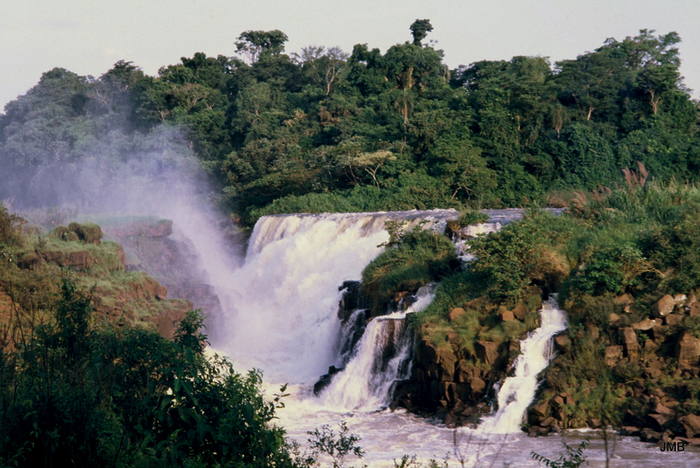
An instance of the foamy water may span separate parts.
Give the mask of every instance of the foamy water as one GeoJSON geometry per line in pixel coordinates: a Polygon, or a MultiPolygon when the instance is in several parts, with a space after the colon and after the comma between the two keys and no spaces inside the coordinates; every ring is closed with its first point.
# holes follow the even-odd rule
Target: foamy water
{"type": "MultiPolygon", "coordinates": [[[[514,402],[521,406],[520,416],[494,416],[490,432],[505,432],[501,434],[486,433],[483,429],[449,429],[438,423],[400,411],[379,410],[387,400],[362,398],[340,404],[331,398],[313,396],[312,385],[338,357],[337,345],[341,331],[337,314],[340,295],[338,287],[343,281],[359,279],[363,267],[381,252],[380,244],[389,238],[382,226],[389,214],[336,214],[331,215],[263,217],[256,225],[245,264],[230,275],[219,294],[228,297],[223,303],[230,304],[222,329],[216,331],[215,347],[231,357],[240,372],[253,367],[264,370],[266,392],[271,398],[283,383],[291,383],[285,408],[278,410],[278,424],[286,429],[289,437],[305,446],[309,432],[324,425],[336,426],[342,420],[346,421],[351,432],[361,437],[360,445],[367,452],[363,460],[348,460],[347,464],[357,466],[364,462],[371,467],[390,467],[404,455],[416,455],[419,462],[447,457],[451,466],[488,466],[540,467],[529,455],[533,451],[555,460],[563,450],[561,441],[576,447],[586,434],[592,437],[594,443],[585,452],[592,467],[605,467],[605,453],[602,442],[596,432],[571,432],[534,439],[512,429],[522,416],[530,390],[522,393],[518,387],[526,385],[520,377],[540,373],[530,362],[523,363],[524,373],[516,372],[513,393],[504,389],[504,402],[499,405],[504,412],[514,402]],[[501,431],[492,430],[501,426],[501,422],[510,429],[501,431]]],[[[687,452],[664,453],[654,446],[628,437],[619,439],[610,466],[624,468],[672,464],[677,467],[700,467],[700,455],[694,448],[687,452]]],[[[542,349],[530,353],[547,361],[546,344],[553,333],[551,328],[562,329],[564,318],[551,309],[543,312],[543,337],[530,336],[542,349]]],[[[359,395],[371,395],[370,386],[362,386],[359,395]]],[[[353,376],[353,380],[369,374],[363,369],[353,376]]],[[[523,355],[529,355],[529,344],[523,342],[523,355]]]]}

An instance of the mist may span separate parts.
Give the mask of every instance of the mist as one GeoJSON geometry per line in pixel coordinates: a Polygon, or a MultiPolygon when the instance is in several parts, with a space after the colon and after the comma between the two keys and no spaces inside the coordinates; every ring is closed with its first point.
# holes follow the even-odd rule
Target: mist
{"type": "MultiPolygon", "coordinates": [[[[99,222],[105,218],[143,216],[172,220],[173,232],[171,236],[177,246],[179,257],[189,260],[180,265],[191,285],[204,284],[212,287],[221,305],[206,312],[209,329],[215,332],[220,310],[229,307],[225,292],[227,279],[240,266],[243,247],[239,231],[230,219],[217,209],[217,188],[196,157],[181,127],[160,124],[146,134],[113,129],[102,138],[93,140],[78,151],[64,153],[59,158],[53,151],[34,152],[32,159],[41,163],[29,165],[17,164],[8,153],[0,153],[0,198],[11,211],[18,212],[31,223],[40,224],[47,228],[77,220],[99,222]]],[[[155,273],[145,271],[161,281],[155,273]]]]}

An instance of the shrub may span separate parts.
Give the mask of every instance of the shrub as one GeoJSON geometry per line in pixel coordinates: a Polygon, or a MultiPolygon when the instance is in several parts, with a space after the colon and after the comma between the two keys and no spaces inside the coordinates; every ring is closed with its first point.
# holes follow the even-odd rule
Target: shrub
{"type": "Polygon", "coordinates": [[[10,214],[8,210],[2,202],[0,202],[0,244],[4,244],[8,246],[19,246],[22,242],[22,238],[20,232],[20,228],[26,221],[17,214],[10,214]]]}
{"type": "Polygon", "coordinates": [[[408,232],[394,229],[388,248],[365,267],[362,274],[362,287],[370,298],[374,314],[378,313],[389,301],[392,295],[401,291],[414,291],[428,283],[440,280],[450,274],[457,265],[454,245],[444,236],[429,230],[424,230],[419,226],[408,232]]]}
{"type": "Polygon", "coordinates": [[[53,321],[36,329],[17,344],[16,350],[0,352],[0,465],[39,466],[227,466],[248,467],[271,466],[290,467],[296,465],[286,448],[283,430],[271,425],[277,405],[262,398],[260,372],[252,371],[245,375],[235,373],[231,364],[219,356],[209,359],[203,355],[205,336],[200,332],[201,314],[191,311],[178,327],[175,341],[169,341],[152,332],[133,328],[117,330],[109,326],[98,328],[89,326],[91,314],[90,297],[79,292],[72,283],[64,282],[61,298],[55,306],[53,321]]]}

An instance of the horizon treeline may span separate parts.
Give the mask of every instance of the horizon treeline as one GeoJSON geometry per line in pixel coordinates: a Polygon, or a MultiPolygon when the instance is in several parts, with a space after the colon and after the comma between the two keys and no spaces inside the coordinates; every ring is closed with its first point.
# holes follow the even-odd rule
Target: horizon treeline
{"type": "Polygon", "coordinates": [[[440,207],[473,208],[518,206],[556,201],[558,192],[612,186],[623,180],[623,169],[642,163],[655,179],[697,182],[700,167],[699,108],[684,86],[679,71],[678,34],[655,35],[650,29],[620,41],[609,39],[597,50],[551,64],[546,57],[516,56],[509,60],[480,61],[451,70],[442,61],[442,52],[422,43],[432,28],[428,20],[417,20],[410,28],[413,40],[390,47],[386,52],[358,43],[349,54],[336,47],[309,46],[299,54],[285,54],[286,35],[280,31],[246,31],[235,42],[236,57],[207,57],[203,52],[160,69],[157,76],[147,76],[132,62],[121,61],[99,78],[81,76],[58,67],[43,74],[37,85],[8,105],[0,116],[0,199],[14,199],[18,205],[33,188],[29,182],[38,168],[78,166],[88,159],[103,158],[115,164],[128,161],[133,152],[158,149],[162,139],[152,137],[165,125],[179,129],[183,150],[193,153],[216,183],[216,199],[247,226],[263,214],[296,212],[391,210],[440,207]]]}

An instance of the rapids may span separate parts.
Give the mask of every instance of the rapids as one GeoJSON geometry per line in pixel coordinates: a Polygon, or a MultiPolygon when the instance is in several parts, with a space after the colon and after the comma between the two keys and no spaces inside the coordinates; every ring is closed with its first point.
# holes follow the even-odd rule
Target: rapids
{"type": "MultiPolygon", "coordinates": [[[[345,420],[351,432],[361,437],[360,443],[366,454],[363,460],[347,460],[348,466],[392,467],[403,455],[416,455],[419,462],[449,457],[449,466],[500,466],[532,467],[541,466],[529,457],[532,450],[555,460],[563,450],[561,441],[576,447],[585,436],[592,437],[592,445],[585,452],[592,467],[605,467],[605,451],[599,435],[596,431],[571,431],[534,439],[517,430],[524,410],[534,394],[537,374],[548,364],[547,344],[552,334],[564,327],[563,315],[553,307],[545,305],[541,327],[522,343],[521,369],[502,385],[498,414],[486,419],[484,428],[448,429],[442,424],[397,410],[384,409],[389,400],[387,392],[392,380],[407,374],[405,338],[402,316],[384,317],[370,322],[356,350],[345,356],[341,355],[341,322],[338,317],[339,287],[345,280],[359,280],[362,270],[382,249],[381,244],[389,239],[383,225],[387,219],[405,219],[414,225],[425,219],[441,228],[447,219],[456,215],[454,211],[436,210],[424,212],[374,213],[265,216],[256,223],[244,265],[214,284],[225,310],[223,319],[211,333],[214,349],[228,355],[240,372],[254,367],[263,370],[266,391],[270,397],[285,383],[290,383],[284,408],[278,410],[279,424],[286,429],[289,437],[304,446],[308,438],[307,432],[325,425],[337,426],[338,421],[345,420]],[[318,397],[313,396],[312,384],[332,366],[349,357],[345,371],[336,375],[329,388],[318,397]],[[394,340],[395,358],[379,365],[372,344],[394,340]],[[536,366],[528,356],[538,356],[536,366]],[[508,391],[513,381],[514,392],[508,391]]],[[[672,464],[678,468],[700,466],[700,453],[692,451],[669,453],[633,438],[616,436],[617,441],[610,466],[621,468],[672,464]]],[[[489,211],[492,221],[504,224],[519,216],[517,210],[489,211]]],[[[429,295],[424,295],[424,300],[413,308],[424,307],[429,295]]]]}

